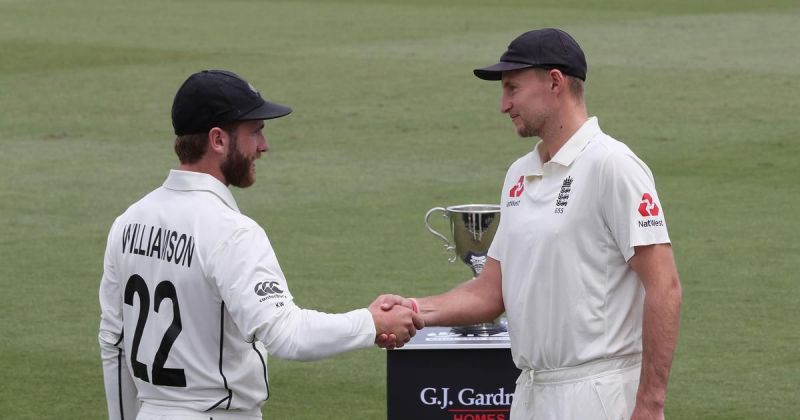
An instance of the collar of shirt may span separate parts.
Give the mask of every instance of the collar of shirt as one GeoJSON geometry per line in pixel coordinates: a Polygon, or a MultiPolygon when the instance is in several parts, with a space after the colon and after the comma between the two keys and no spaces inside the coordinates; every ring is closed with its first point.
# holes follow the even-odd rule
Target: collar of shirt
{"type": "MultiPolygon", "coordinates": [[[[549,162],[557,163],[563,166],[569,166],[577,157],[580,153],[597,134],[601,132],[597,117],[591,117],[574,133],[549,162]]],[[[539,176],[543,175],[543,163],[541,159],[540,149],[545,146],[541,139],[536,145],[532,153],[528,155],[527,172],[526,176],[539,176]]]]}
{"type": "Polygon", "coordinates": [[[178,191],[207,191],[217,196],[229,207],[235,211],[240,212],[233,196],[228,188],[216,178],[209,174],[199,172],[176,170],[172,169],[163,184],[165,188],[178,191]]]}

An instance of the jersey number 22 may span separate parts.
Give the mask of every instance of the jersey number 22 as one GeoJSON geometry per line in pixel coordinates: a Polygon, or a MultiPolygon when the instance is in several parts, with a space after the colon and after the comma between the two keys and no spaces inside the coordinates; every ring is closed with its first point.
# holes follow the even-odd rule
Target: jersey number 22
{"type": "MultiPolygon", "coordinates": [[[[172,282],[164,280],[157,285],[154,296],[154,311],[158,312],[162,301],[167,298],[172,301],[173,308],[173,320],[163,337],[153,362],[152,375],[152,384],[157,385],[177,387],[186,387],[186,381],[183,369],[165,368],[164,365],[174,342],[182,329],[179,307],[176,290],[172,282]]],[[[147,365],[138,361],[137,357],[140,343],[149,312],[150,296],[146,283],[141,276],[134,274],[129,279],[126,285],[124,295],[124,303],[133,307],[134,293],[139,295],[139,314],[134,334],[130,358],[134,376],[146,382],[150,382],[148,374],[147,365]]]]}

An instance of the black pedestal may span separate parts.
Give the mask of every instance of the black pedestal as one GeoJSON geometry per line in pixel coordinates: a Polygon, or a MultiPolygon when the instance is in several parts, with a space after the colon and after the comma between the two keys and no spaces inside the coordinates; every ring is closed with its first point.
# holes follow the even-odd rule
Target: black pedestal
{"type": "Polygon", "coordinates": [[[387,352],[387,398],[388,420],[432,420],[436,419],[459,420],[507,420],[519,371],[511,361],[510,344],[507,333],[483,337],[460,336],[450,333],[450,328],[427,328],[419,332],[404,348],[387,352]]]}

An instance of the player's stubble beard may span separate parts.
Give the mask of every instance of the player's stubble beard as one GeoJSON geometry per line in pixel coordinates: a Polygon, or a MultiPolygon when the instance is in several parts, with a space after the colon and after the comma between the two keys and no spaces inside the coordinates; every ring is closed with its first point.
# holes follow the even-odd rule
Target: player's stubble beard
{"type": "Polygon", "coordinates": [[[258,155],[249,158],[240,152],[237,145],[238,140],[234,133],[231,137],[229,153],[220,168],[225,179],[229,184],[241,188],[245,188],[251,186],[255,181],[255,175],[252,170],[254,162],[258,155]]]}
{"type": "Polygon", "coordinates": [[[534,137],[541,137],[544,128],[549,115],[542,111],[525,110],[527,112],[520,112],[518,117],[521,124],[516,129],[518,136],[523,138],[534,137]]]}
{"type": "Polygon", "coordinates": [[[528,137],[533,137],[537,135],[535,129],[531,127],[526,123],[522,126],[522,127],[518,128],[517,133],[519,137],[527,138],[528,137]]]}
{"type": "Polygon", "coordinates": [[[522,118],[522,125],[516,128],[517,133],[519,137],[525,138],[538,136],[539,132],[539,129],[528,121],[522,118]]]}
{"type": "Polygon", "coordinates": [[[513,122],[518,136],[524,138],[538,136],[540,129],[541,122],[537,119],[529,115],[529,110],[522,108],[524,109],[513,109],[509,111],[509,115],[514,115],[511,120],[517,120],[513,122]]]}

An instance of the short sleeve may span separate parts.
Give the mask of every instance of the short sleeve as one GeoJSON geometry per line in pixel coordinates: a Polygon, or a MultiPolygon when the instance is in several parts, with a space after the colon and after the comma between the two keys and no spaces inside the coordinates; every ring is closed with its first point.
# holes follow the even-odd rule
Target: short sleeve
{"type": "Polygon", "coordinates": [[[634,246],[670,243],[663,207],[656,191],[653,177],[649,168],[631,152],[616,151],[609,154],[603,162],[601,184],[603,214],[605,222],[616,242],[618,249],[627,261],[635,254],[634,246]]]}
{"type": "Polygon", "coordinates": [[[506,228],[504,228],[504,220],[506,219],[503,213],[507,210],[506,202],[506,198],[504,194],[506,182],[504,185],[503,190],[501,190],[499,202],[501,207],[500,220],[494,237],[487,253],[488,256],[498,261],[503,261],[507,247],[506,228]]]}

